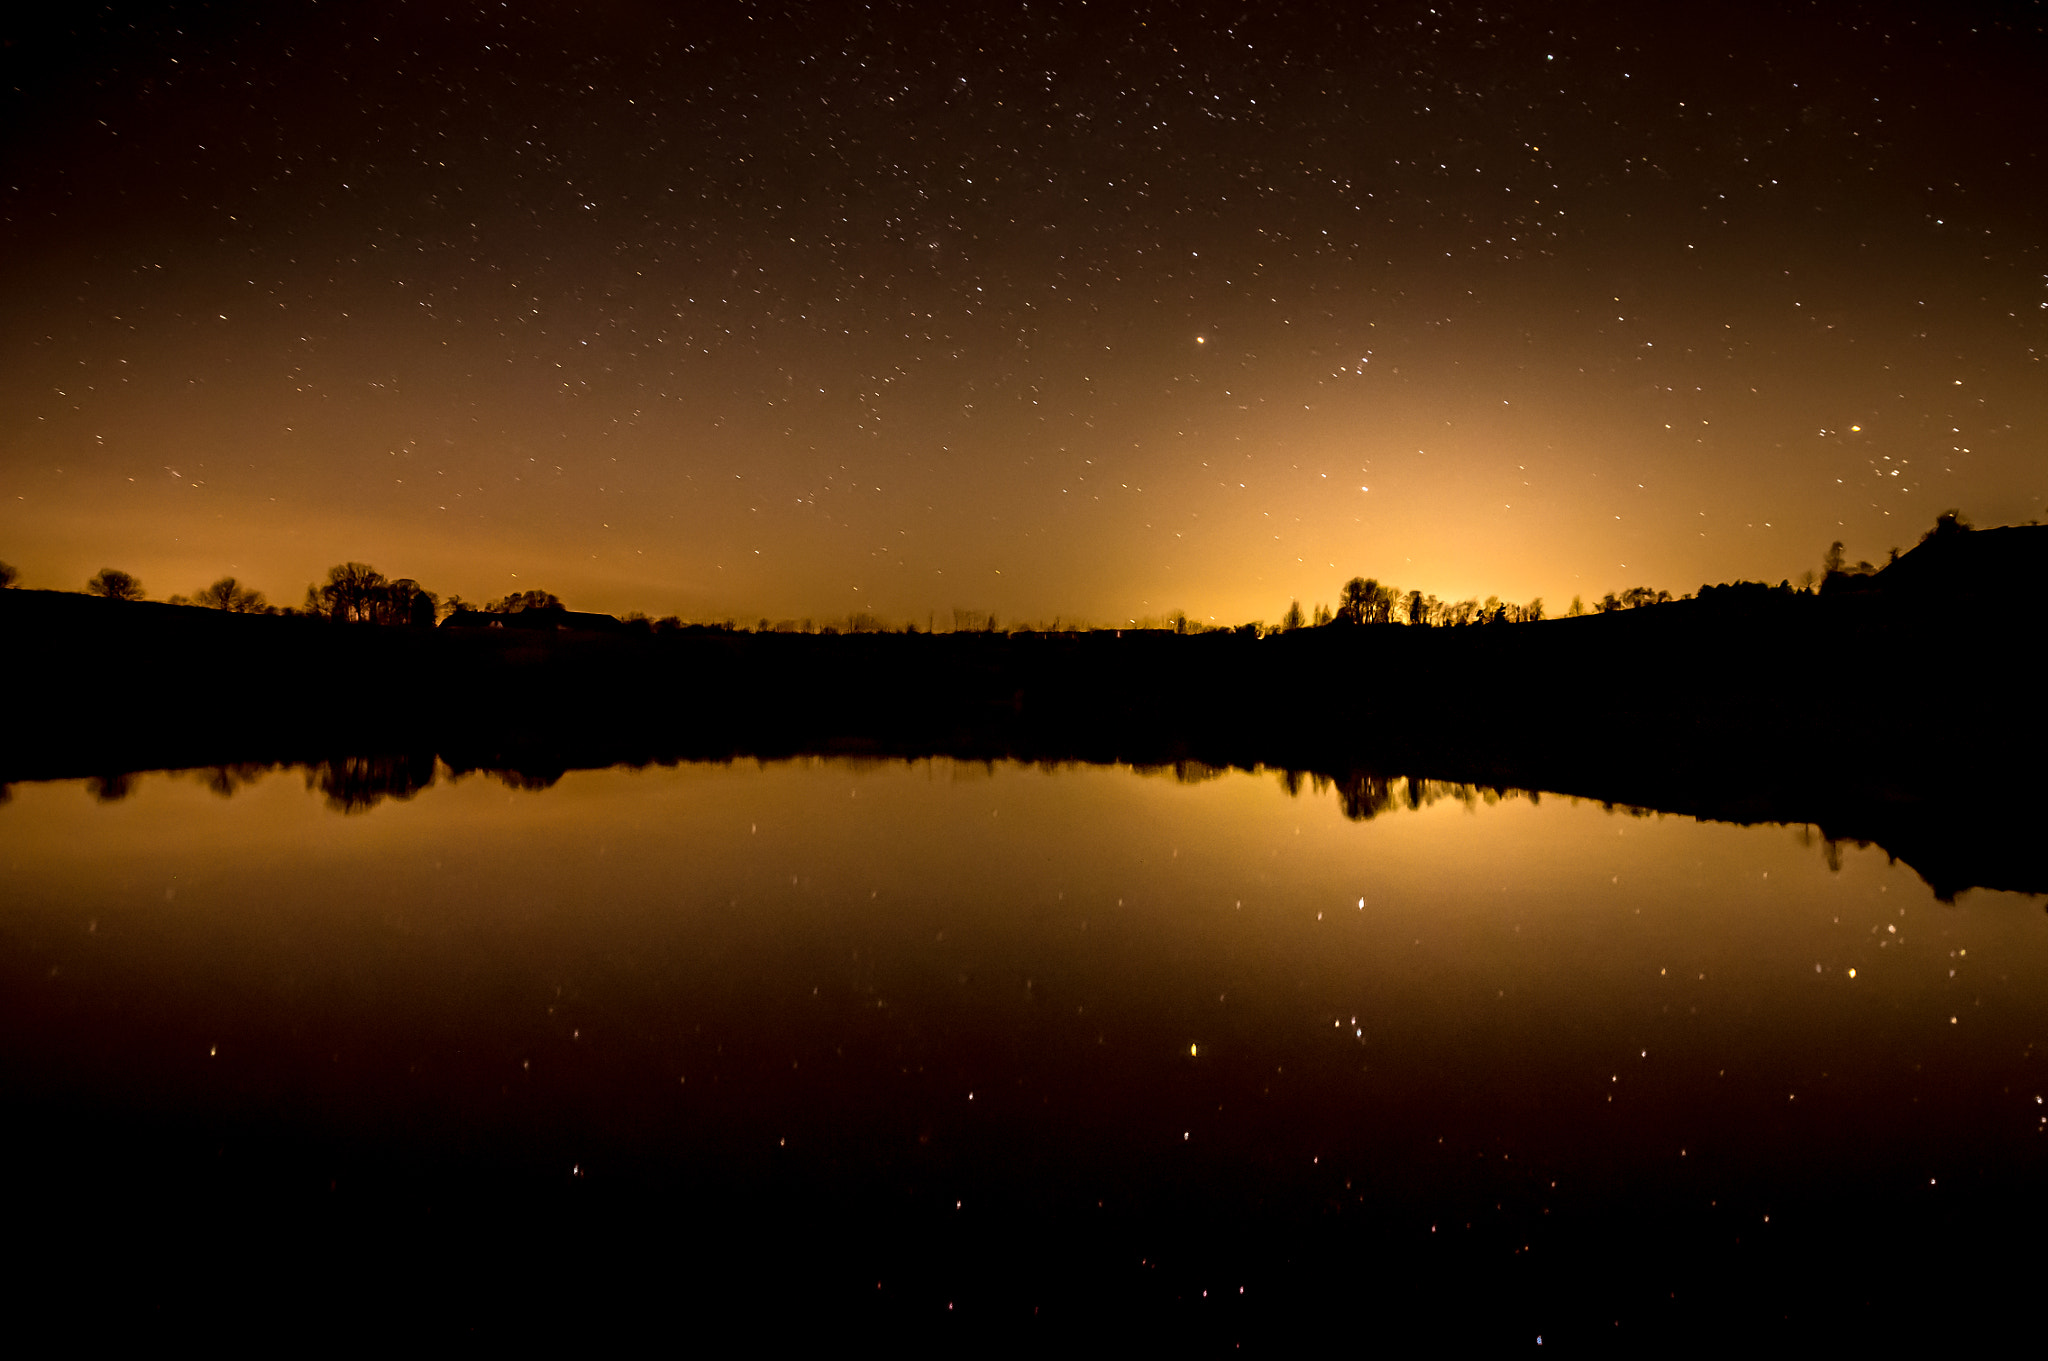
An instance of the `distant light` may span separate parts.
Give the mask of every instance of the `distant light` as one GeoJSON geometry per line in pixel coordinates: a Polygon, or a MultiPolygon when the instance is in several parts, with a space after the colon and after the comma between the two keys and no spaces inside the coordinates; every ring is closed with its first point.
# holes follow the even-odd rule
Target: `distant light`
{"type": "Polygon", "coordinates": [[[1206,344],[1206,336],[1196,336],[1196,342],[1198,345],[1202,345],[1206,344]]]}

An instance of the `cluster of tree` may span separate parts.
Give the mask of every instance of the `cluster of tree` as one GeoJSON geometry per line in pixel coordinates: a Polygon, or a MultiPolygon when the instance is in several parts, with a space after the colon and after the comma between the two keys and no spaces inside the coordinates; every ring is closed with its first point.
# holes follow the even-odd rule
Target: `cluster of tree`
{"type": "Polygon", "coordinates": [[[1305,616],[1300,601],[1291,601],[1278,627],[1278,631],[1286,632],[1308,627],[1320,627],[1332,621],[1332,612],[1328,606],[1320,603],[1315,606],[1312,616],[1305,616]]]}
{"type": "MultiPolygon", "coordinates": [[[[245,614],[304,614],[351,622],[432,627],[437,617],[438,601],[434,594],[409,578],[389,579],[363,563],[349,562],[331,568],[325,583],[308,586],[303,607],[279,609],[269,604],[263,593],[228,575],[188,596],[172,595],[167,603],[245,614]]],[[[138,601],[147,598],[143,585],[132,573],[106,566],[85,583],[86,593],[111,600],[138,601]]],[[[13,568],[6,568],[6,585],[14,580],[13,568]]],[[[557,609],[561,603],[546,595],[557,609]]]]}
{"type": "MultiPolygon", "coordinates": [[[[547,611],[559,612],[567,610],[565,604],[552,593],[539,590],[529,590],[509,594],[502,598],[488,602],[480,608],[483,613],[514,614],[547,611]]],[[[459,601],[459,597],[451,597],[451,602],[459,601]]]]}
{"type": "Polygon", "coordinates": [[[1427,627],[1457,627],[1478,624],[1534,622],[1544,618],[1544,605],[1540,597],[1525,604],[1506,602],[1495,596],[1451,602],[1414,590],[1403,593],[1399,588],[1370,578],[1355,577],[1343,584],[1336,609],[1318,603],[1312,616],[1306,616],[1299,601],[1291,602],[1279,626],[1279,632],[1326,625],[1399,624],[1427,627]]]}
{"type": "Polygon", "coordinates": [[[1674,598],[1669,591],[1639,586],[1626,589],[1618,594],[1608,592],[1594,607],[1594,613],[1609,613],[1671,602],[1674,598]]]}
{"type": "Polygon", "coordinates": [[[349,562],[330,568],[326,583],[308,586],[303,612],[323,616],[341,622],[366,623],[390,626],[433,627],[437,617],[438,598],[410,578],[388,579],[365,563],[349,562]]]}
{"type": "Polygon", "coordinates": [[[1774,596],[1798,596],[1811,593],[1806,589],[1784,579],[1774,587],[1767,582],[1739,580],[1735,582],[1709,585],[1703,584],[1698,593],[1698,600],[1726,602],[1734,601],[1757,601],[1774,596]]]}

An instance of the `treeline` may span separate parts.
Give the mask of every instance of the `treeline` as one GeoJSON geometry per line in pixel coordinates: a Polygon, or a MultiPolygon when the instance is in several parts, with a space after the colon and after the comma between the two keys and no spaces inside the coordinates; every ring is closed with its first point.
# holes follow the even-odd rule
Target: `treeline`
{"type": "MultiPolygon", "coordinates": [[[[338,622],[431,628],[444,619],[462,613],[509,615],[531,610],[564,610],[559,598],[542,591],[525,591],[475,606],[452,594],[446,601],[411,578],[390,578],[366,564],[351,561],[331,567],[324,582],[309,584],[300,606],[271,605],[263,593],[232,576],[225,576],[189,595],[173,594],[166,599],[169,605],[205,608],[229,613],[327,618],[338,622]]],[[[85,583],[86,594],[118,601],[141,601],[148,597],[141,581],[128,572],[106,566],[85,583]]],[[[19,573],[0,562],[0,588],[14,585],[19,573]]]]}
{"type": "MultiPolygon", "coordinates": [[[[300,605],[279,607],[233,576],[225,576],[189,595],[171,595],[167,603],[234,613],[320,617],[339,622],[417,628],[436,626],[607,629],[659,633],[687,630],[747,632],[735,619],[691,623],[673,615],[657,619],[636,611],[620,617],[571,611],[552,592],[527,590],[477,604],[452,594],[444,600],[412,578],[388,578],[366,564],[350,561],[330,568],[325,581],[308,585],[300,605]]],[[[1219,625],[1192,620],[1182,611],[1108,627],[1120,632],[1223,633],[1259,637],[1311,628],[1387,625],[1446,628],[1539,622],[1548,616],[1541,596],[1522,604],[1492,596],[1453,601],[1357,575],[1341,585],[1335,607],[1320,602],[1309,612],[1292,600],[1278,624],[1219,625]]],[[[1848,561],[1838,540],[1825,551],[1819,569],[1776,584],[1742,581],[1700,587],[1697,596],[1639,585],[1606,594],[1590,605],[1574,595],[1565,617],[1628,611],[1682,601],[1777,595],[1831,595],[1876,589],[1901,558],[1901,549],[1891,548],[1885,566],[1848,561]]],[[[935,611],[923,623],[890,624],[871,612],[855,612],[831,620],[759,618],[754,632],[818,634],[936,633],[945,631],[935,611]]],[[[1076,633],[1108,630],[1080,619],[1005,626],[996,614],[955,607],[947,621],[953,633],[1076,633]]],[[[85,583],[86,593],[120,602],[146,599],[143,583],[125,571],[106,566],[85,583]]],[[[1952,509],[1940,515],[1919,544],[1951,542],[1973,531],[1967,517],[1952,509]]],[[[15,567],[0,561],[0,589],[20,580],[15,567]]]]}
{"type": "Polygon", "coordinates": [[[1540,621],[1545,615],[1541,597],[1524,604],[1503,601],[1498,597],[1447,602],[1417,590],[1407,591],[1372,578],[1353,577],[1340,588],[1336,609],[1320,603],[1306,616],[1298,600],[1290,602],[1277,631],[1287,632],[1306,627],[1345,626],[1372,624],[1402,624],[1414,626],[1453,627],[1480,624],[1540,621]]]}

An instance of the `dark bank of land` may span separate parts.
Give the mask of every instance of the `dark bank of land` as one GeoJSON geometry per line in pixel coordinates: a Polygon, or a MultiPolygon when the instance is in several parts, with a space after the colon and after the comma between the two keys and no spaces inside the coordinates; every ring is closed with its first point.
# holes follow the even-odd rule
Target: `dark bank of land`
{"type": "Polygon", "coordinates": [[[831,753],[1283,768],[1329,776],[1361,818],[1404,801],[1407,776],[1554,792],[1714,819],[1815,824],[1829,839],[1873,842],[1915,867],[1943,897],[1972,886],[2048,892],[2043,837],[2042,602],[2048,599],[2048,526],[1937,534],[1877,573],[1831,576],[1818,594],[1747,582],[1644,608],[1539,622],[1446,628],[1341,623],[1276,633],[1139,631],[808,634],[627,627],[607,616],[538,611],[528,617],[383,627],[23,590],[0,591],[0,635],[7,638],[10,721],[0,745],[0,782],[171,768],[386,757],[385,769],[497,769],[544,781],[570,768],[684,759],[831,753]]]}

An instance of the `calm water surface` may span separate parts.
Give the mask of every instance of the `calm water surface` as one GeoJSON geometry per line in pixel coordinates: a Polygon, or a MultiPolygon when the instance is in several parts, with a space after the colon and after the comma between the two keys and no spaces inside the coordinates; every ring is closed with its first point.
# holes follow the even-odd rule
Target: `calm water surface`
{"type": "Polygon", "coordinates": [[[7,981],[1,1056],[13,1142],[40,1169],[25,1205],[59,1232],[75,1204],[143,1243],[202,1219],[355,1243],[463,1242],[475,1254],[526,1222],[621,1243],[651,1229],[686,1277],[738,1288],[801,1278],[800,1298],[1010,1326],[1126,1307],[1203,1322],[1210,1341],[1265,1336],[1274,1313],[1463,1298],[1434,1324],[1521,1337],[1694,1325],[1746,1312],[1814,1321],[1885,1307],[1907,1270],[1928,1312],[1995,1285],[2003,1227],[2042,1202],[2048,929],[2039,900],[1975,890],[1948,906],[1879,851],[1822,845],[1803,829],[1715,825],[1547,798],[1399,782],[1385,811],[1353,821],[1332,789],[1268,774],[815,759],[571,773],[538,791],[475,774],[345,813],[307,774],[139,776],[110,803],[79,782],[16,786],[0,813],[0,957],[7,981]]]}

